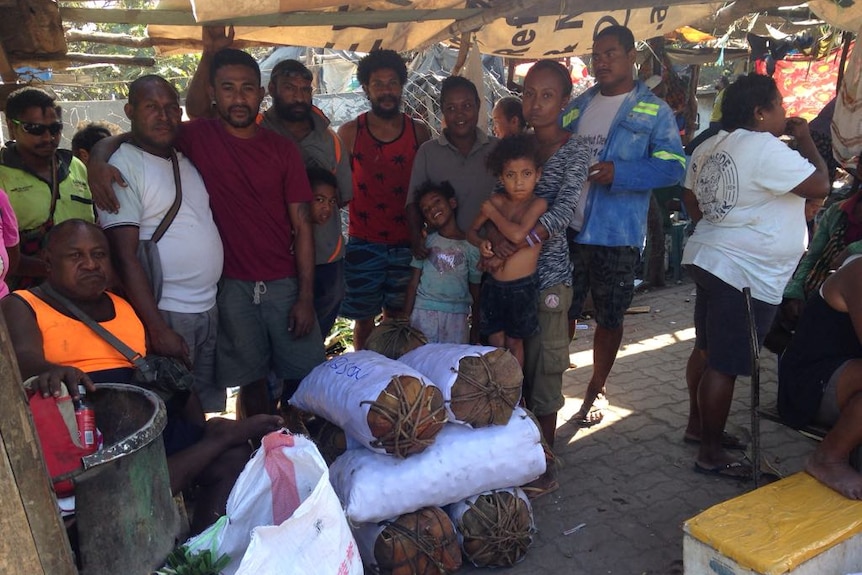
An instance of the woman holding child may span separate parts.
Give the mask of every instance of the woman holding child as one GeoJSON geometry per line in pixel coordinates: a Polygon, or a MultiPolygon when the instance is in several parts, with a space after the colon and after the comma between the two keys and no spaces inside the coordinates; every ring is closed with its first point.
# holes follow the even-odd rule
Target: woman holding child
{"type": "MultiPolygon", "coordinates": [[[[541,176],[535,186],[534,195],[547,203],[547,209],[527,236],[534,245],[541,245],[536,269],[538,282],[538,334],[524,339],[524,394],[528,407],[537,417],[544,437],[549,446],[553,447],[558,410],[565,404],[562,392],[562,374],[569,366],[568,310],[572,295],[571,289],[572,273],[565,233],[574,212],[588,171],[589,150],[582,138],[563,129],[559,121],[559,114],[571,98],[572,80],[565,67],[553,60],[541,60],[532,66],[525,79],[523,94],[523,112],[526,120],[533,129],[542,169],[541,176]]],[[[533,247],[525,240],[515,245],[498,232],[489,234],[495,258],[487,262],[490,269],[520,249],[533,247]]],[[[550,466],[545,474],[525,488],[533,498],[558,489],[554,467],[550,466]]]]}

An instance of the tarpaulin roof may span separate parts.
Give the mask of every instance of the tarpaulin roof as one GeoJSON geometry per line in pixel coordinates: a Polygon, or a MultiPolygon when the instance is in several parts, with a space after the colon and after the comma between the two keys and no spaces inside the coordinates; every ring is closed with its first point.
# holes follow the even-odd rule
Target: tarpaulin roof
{"type": "MultiPolygon", "coordinates": [[[[611,0],[604,3],[605,11],[584,10],[584,2],[554,2],[518,0],[494,3],[457,0],[374,0],[360,4],[338,5],[331,0],[238,0],[234,2],[210,0],[163,0],[158,9],[182,10],[191,7],[196,22],[235,23],[237,40],[364,51],[387,47],[398,51],[413,50],[457,36],[457,28],[471,29],[477,23],[476,40],[482,53],[519,58],[540,58],[582,54],[589,51],[595,31],[614,22],[628,26],[639,40],[661,35],[715,13],[722,3],[683,5],[653,5],[645,0],[611,0]],[[282,27],[294,11],[302,11],[309,25],[282,27]],[[315,19],[309,10],[317,11],[315,19]],[[246,21],[259,25],[244,25],[246,21]]],[[[150,25],[147,30],[150,37],[177,43],[199,41],[199,26],[150,25]]]]}

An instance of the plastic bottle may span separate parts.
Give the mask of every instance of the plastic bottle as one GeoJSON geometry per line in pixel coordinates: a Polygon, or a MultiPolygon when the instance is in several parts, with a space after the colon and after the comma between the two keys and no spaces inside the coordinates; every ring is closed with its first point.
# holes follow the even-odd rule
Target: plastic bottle
{"type": "Polygon", "coordinates": [[[86,390],[83,385],[78,385],[79,397],[74,404],[76,420],[80,445],[91,453],[97,450],[97,433],[94,409],[86,402],[86,390]]]}

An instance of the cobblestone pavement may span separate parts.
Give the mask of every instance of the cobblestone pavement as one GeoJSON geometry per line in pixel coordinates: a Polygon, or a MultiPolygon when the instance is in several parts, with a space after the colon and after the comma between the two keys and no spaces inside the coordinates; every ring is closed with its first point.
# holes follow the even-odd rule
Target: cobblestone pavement
{"type": "MultiPolygon", "coordinates": [[[[534,512],[538,533],[523,562],[504,572],[508,574],[567,574],[682,575],[682,522],[703,510],[753,489],[753,484],[696,474],[692,467],[697,448],[682,442],[688,411],[688,399],[684,376],[685,364],[693,345],[693,286],[690,282],[637,294],[632,306],[649,306],[649,313],[627,315],[622,346],[606,388],[610,405],[603,422],[587,430],[566,422],[578,409],[591,371],[594,322],[588,320],[589,330],[581,330],[570,348],[573,367],[564,375],[565,404],[558,423],[556,451],[563,464],[559,471],[561,490],[535,501],[534,512]],[[586,526],[568,536],[561,533],[582,523],[586,526]]],[[[763,465],[784,476],[799,471],[814,443],[794,431],[769,421],[761,421],[761,444],[763,465]]],[[[750,379],[739,378],[727,429],[746,438],[750,429],[750,379]]],[[[766,350],[761,363],[761,405],[772,406],[776,400],[775,356],[766,350]]],[[[492,570],[472,568],[461,572],[489,574],[492,570]]]]}

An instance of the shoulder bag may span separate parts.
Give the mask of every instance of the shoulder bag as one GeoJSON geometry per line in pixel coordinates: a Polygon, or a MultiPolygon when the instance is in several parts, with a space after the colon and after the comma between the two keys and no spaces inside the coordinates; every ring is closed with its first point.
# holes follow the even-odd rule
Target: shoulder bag
{"type": "Polygon", "coordinates": [[[182,189],[178,161],[175,150],[171,149],[171,159],[176,193],[175,200],[149,240],[139,240],[137,250],[137,257],[148,279],[156,304],[161,299],[163,279],[163,275],[160,257],[157,244],[174,220],[180,208],[182,201],[182,189]]]}

